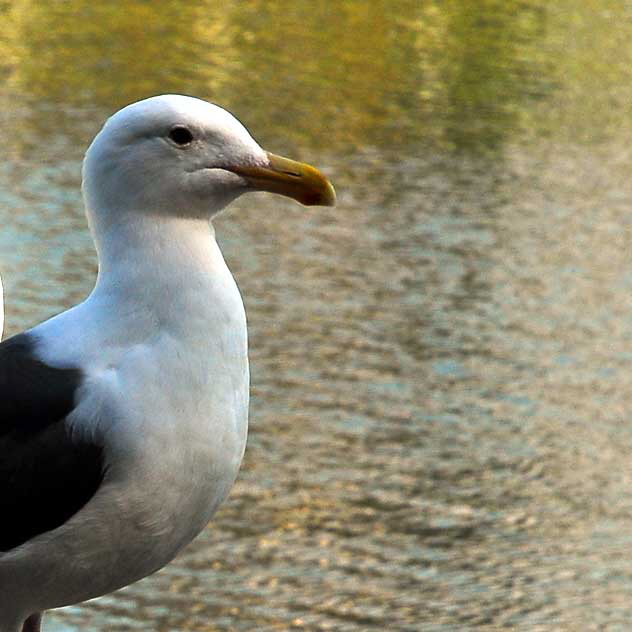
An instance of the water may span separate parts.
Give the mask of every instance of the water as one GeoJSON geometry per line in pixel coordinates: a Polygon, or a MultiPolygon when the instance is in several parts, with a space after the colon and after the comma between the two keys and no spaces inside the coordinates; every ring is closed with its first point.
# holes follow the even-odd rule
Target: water
{"type": "Polygon", "coordinates": [[[268,2],[92,3],[73,0],[62,3],[3,2],[0,24],[0,130],[5,158],[0,168],[0,267],[6,280],[8,333],[16,332],[82,299],[91,288],[97,268],[79,197],[81,155],[107,114],[133,100],[168,90],[197,95],[227,106],[239,116],[266,149],[319,164],[340,192],[336,209],[308,209],[271,195],[245,197],[217,221],[218,238],[245,297],[250,329],[252,376],[251,434],[242,472],[229,499],[203,534],[163,571],[116,594],[49,614],[50,632],[150,630],[387,630],[391,631],[496,629],[625,630],[632,615],[632,212],[632,44],[632,4],[605,0],[545,2],[511,0],[268,2]]]}

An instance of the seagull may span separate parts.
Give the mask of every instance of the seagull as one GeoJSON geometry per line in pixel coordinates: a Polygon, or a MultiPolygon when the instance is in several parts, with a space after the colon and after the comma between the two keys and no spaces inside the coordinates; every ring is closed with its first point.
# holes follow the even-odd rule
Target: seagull
{"type": "Polygon", "coordinates": [[[316,168],[265,152],[233,115],[216,105],[185,95],[159,95],[129,105],[109,118],[86,152],[82,172],[82,193],[99,264],[95,288],[82,303],[0,344],[0,632],[38,632],[43,612],[100,596],[135,582],[163,567],[204,528],[235,482],[246,444],[249,388],[246,318],[241,296],[216,241],[211,219],[234,199],[249,191],[268,191],[287,196],[305,205],[334,205],[336,195],[331,184],[316,168]]]}

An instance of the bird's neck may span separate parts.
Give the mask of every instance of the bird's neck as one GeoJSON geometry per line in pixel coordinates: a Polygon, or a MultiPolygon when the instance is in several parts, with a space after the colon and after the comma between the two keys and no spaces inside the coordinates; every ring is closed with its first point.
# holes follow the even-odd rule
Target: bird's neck
{"type": "Polygon", "coordinates": [[[93,297],[124,309],[127,306],[150,313],[162,321],[170,319],[180,321],[189,314],[194,316],[214,303],[231,300],[236,288],[217,244],[212,226],[205,220],[139,215],[111,225],[106,228],[92,226],[99,260],[99,271],[93,297]]]}
{"type": "Polygon", "coordinates": [[[242,366],[245,361],[246,337],[246,323],[243,303],[237,286],[225,263],[208,222],[151,218],[112,226],[109,231],[93,230],[99,258],[99,273],[94,290],[84,302],[38,326],[39,337],[47,342],[41,348],[51,358],[62,359],[69,367],[92,362],[94,366],[115,366],[124,352],[138,344],[155,346],[155,361],[169,364],[181,353],[204,373],[215,356],[208,351],[213,345],[241,358],[242,366]]]}
{"type": "Polygon", "coordinates": [[[215,243],[214,232],[208,221],[200,219],[166,217],[139,213],[135,216],[129,213],[119,221],[110,223],[106,226],[98,225],[92,229],[99,261],[99,280],[107,281],[114,278],[118,280],[136,274],[149,275],[160,274],[170,270],[172,266],[179,268],[194,267],[200,263],[207,262],[215,243]]]}

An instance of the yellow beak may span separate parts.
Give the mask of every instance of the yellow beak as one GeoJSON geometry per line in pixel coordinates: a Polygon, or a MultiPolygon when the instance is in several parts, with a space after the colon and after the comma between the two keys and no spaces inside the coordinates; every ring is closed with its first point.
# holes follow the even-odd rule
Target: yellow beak
{"type": "Polygon", "coordinates": [[[327,178],[318,170],[312,166],[269,153],[266,153],[269,161],[268,166],[242,166],[230,167],[230,170],[244,177],[255,190],[278,193],[294,199],[306,206],[316,205],[325,206],[335,206],[336,196],[334,188],[327,178]]]}

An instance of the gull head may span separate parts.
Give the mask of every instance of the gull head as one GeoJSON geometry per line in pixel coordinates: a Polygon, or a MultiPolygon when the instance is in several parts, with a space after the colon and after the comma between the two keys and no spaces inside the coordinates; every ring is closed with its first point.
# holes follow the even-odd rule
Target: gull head
{"type": "Polygon", "coordinates": [[[264,151],[235,117],[220,107],[199,99],[180,95],[163,95],[146,99],[127,106],[109,118],[88,149],[83,166],[83,190],[89,214],[109,214],[144,213],[195,218],[210,218],[242,193],[253,191],[270,191],[290,197],[305,205],[334,205],[335,191],[329,181],[315,168],[264,151]]]}

